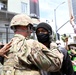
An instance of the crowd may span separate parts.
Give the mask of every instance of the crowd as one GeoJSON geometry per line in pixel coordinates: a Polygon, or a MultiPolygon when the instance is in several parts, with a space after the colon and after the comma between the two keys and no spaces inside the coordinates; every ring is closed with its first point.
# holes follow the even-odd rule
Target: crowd
{"type": "MultiPolygon", "coordinates": [[[[36,28],[36,32],[37,40],[31,39],[30,40],[30,36],[33,31],[33,25],[32,20],[28,15],[24,14],[18,14],[16,15],[12,18],[12,19],[10,23],[10,27],[14,32],[14,36],[10,41],[10,42],[5,45],[2,48],[1,46],[0,53],[0,57],[3,57],[3,62],[0,64],[2,64],[2,70],[0,74],[1,75],[76,75],[75,71],[73,69],[73,61],[71,61],[70,53],[69,50],[71,50],[70,47],[68,51],[64,48],[62,47],[57,43],[52,41],[52,35],[53,37],[52,32],[53,34],[52,29],[52,27],[48,24],[44,22],[39,23],[36,28]]],[[[1,59],[0,61],[1,62],[1,59]]]]}

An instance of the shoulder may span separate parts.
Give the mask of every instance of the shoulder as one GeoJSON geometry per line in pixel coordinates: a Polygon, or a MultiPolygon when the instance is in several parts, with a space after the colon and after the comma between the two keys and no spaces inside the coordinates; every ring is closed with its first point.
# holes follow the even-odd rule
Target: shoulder
{"type": "Polygon", "coordinates": [[[50,43],[50,48],[57,48],[57,44],[55,42],[51,42],[53,43],[50,43]]]}
{"type": "Polygon", "coordinates": [[[68,52],[64,47],[58,46],[59,50],[63,53],[65,60],[67,58],[68,52]]]}
{"type": "Polygon", "coordinates": [[[13,51],[18,51],[20,48],[25,46],[26,44],[26,39],[20,39],[19,37],[15,37],[11,39],[12,42],[10,50],[13,51]]]}
{"type": "Polygon", "coordinates": [[[26,41],[28,46],[30,45],[30,47],[34,48],[38,47],[36,48],[48,50],[48,48],[44,45],[36,40],[30,39],[26,41]]]}
{"type": "Polygon", "coordinates": [[[67,53],[67,51],[64,47],[58,46],[59,50],[63,52],[67,53]]]}

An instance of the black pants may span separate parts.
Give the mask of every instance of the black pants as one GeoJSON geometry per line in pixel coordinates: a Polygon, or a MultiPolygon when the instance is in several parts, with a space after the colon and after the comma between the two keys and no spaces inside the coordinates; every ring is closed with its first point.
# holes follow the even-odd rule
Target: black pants
{"type": "Polygon", "coordinates": [[[76,72],[74,72],[74,75],[76,75],[76,72]]]}

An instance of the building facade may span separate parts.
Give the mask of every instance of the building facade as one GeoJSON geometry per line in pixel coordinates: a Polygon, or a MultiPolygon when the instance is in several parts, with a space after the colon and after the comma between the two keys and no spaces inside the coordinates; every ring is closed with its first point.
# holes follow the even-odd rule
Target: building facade
{"type": "Polygon", "coordinates": [[[38,0],[1,0],[0,3],[0,42],[5,43],[6,43],[12,38],[14,33],[13,32],[10,28],[10,26],[9,28],[10,22],[13,16],[19,13],[24,13],[28,15],[33,14],[38,16],[39,18],[39,6],[38,2],[39,4],[38,0]],[[34,6],[35,4],[35,8],[34,6]]]}
{"type": "Polygon", "coordinates": [[[74,22],[76,25],[76,0],[68,0],[69,10],[70,17],[71,15],[74,16],[75,20],[74,18],[74,22]]]}

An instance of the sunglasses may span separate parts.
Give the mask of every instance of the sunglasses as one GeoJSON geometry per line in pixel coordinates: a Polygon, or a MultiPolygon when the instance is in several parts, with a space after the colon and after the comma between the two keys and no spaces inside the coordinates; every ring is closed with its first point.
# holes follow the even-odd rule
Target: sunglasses
{"type": "Polygon", "coordinates": [[[29,28],[32,32],[33,30],[33,25],[29,24],[28,26],[28,30],[29,28]]]}

